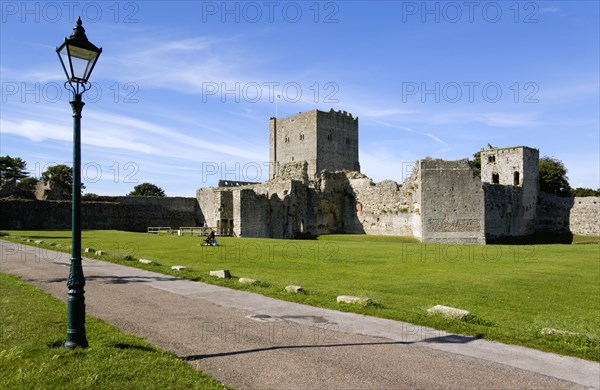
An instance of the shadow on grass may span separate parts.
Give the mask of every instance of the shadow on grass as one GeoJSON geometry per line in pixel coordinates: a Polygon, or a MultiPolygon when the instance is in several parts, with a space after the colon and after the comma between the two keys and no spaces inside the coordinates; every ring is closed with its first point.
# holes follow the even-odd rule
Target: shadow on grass
{"type": "Polygon", "coordinates": [[[537,233],[529,236],[513,237],[503,237],[488,239],[488,244],[503,245],[538,245],[561,244],[572,244],[574,236],[572,233],[555,234],[549,233],[537,233]]]}
{"type": "Polygon", "coordinates": [[[133,344],[125,343],[115,343],[115,344],[111,346],[118,349],[130,349],[143,351],[152,352],[156,351],[156,349],[148,346],[137,345],[133,344]]]}

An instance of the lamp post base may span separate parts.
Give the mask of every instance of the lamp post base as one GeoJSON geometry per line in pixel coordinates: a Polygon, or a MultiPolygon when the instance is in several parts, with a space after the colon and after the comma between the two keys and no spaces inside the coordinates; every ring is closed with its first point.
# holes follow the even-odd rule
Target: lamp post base
{"type": "Polygon", "coordinates": [[[88,348],[88,342],[86,337],[85,322],[85,309],[84,294],[83,290],[70,289],[68,292],[68,324],[66,337],[66,341],[64,345],[65,349],[73,349],[78,347],[83,348],[88,348]]]}

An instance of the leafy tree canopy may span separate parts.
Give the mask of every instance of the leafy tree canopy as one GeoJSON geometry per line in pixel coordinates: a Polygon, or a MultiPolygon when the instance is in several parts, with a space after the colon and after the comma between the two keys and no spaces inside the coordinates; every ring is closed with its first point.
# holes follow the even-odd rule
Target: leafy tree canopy
{"type": "Polygon", "coordinates": [[[6,182],[14,179],[19,180],[26,178],[29,176],[26,169],[26,162],[18,157],[11,157],[8,155],[4,156],[0,156],[0,185],[6,182]]]}
{"type": "Polygon", "coordinates": [[[600,189],[594,190],[590,188],[582,188],[580,187],[575,189],[571,189],[571,196],[576,197],[599,196],[600,196],[600,189]]]}
{"type": "Polygon", "coordinates": [[[539,159],[539,172],[540,190],[547,193],[555,194],[561,196],[571,196],[571,189],[568,181],[567,170],[563,163],[559,160],[549,156],[545,156],[539,159]]]}
{"type": "MultiPolygon", "coordinates": [[[[60,187],[64,189],[64,195],[72,194],[73,168],[63,164],[58,165],[50,166],[42,173],[41,178],[45,183],[51,183],[51,185],[60,187]]],[[[81,183],[81,189],[85,189],[85,185],[81,183]]]]}
{"type": "Polygon", "coordinates": [[[472,163],[473,163],[473,167],[477,174],[481,175],[481,152],[479,151],[475,153],[474,152],[472,163]]]}
{"type": "Polygon", "coordinates": [[[154,184],[145,182],[134,187],[133,191],[128,194],[130,196],[150,196],[165,197],[165,193],[164,190],[154,184]]]}

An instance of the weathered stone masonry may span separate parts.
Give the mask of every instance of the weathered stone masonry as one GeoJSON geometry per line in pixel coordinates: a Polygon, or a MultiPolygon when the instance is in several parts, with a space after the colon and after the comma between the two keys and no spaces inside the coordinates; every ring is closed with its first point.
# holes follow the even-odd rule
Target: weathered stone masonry
{"type": "MultiPolygon", "coordinates": [[[[468,160],[450,161],[427,159],[417,161],[411,176],[400,184],[388,179],[377,184],[361,173],[358,158],[358,119],[343,111],[323,112],[314,110],[287,118],[270,118],[270,180],[264,183],[222,182],[218,188],[202,188],[196,191],[196,198],[104,197],[82,203],[83,228],[146,231],[147,226],[201,226],[204,222],[224,233],[233,232],[238,236],[284,238],[335,233],[414,236],[424,242],[445,243],[481,243],[502,236],[521,236],[537,233],[569,233],[584,235],[600,235],[600,201],[598,197],[563,198],[539,192],[538,150],[522,146],[503,148],[489,147],[481,150],[481,175],[477,174],[468,160]]],[[[71,202],[67,201],[40,201],[17,199],[1,199],[0,204],[0,229],[70,229],[71,202]]]]}
{"type": "Polygon", "coordinates": [[[345,112],[313,110],[287,118],[270,118],[270,180],[266,183],[229,188],[198,189],[197,196],[201,210],[215,210],[214,203],[226,198],[218,193],[231,193],[231,201],[221,202],[209,224],[229,224],[237,235],[252,237],[295,237],[303,234],[356,233],[387,235],[413,235],[424,242],[457,243],[484,243],[489,239],[506,236],[522,236],[540,232],[558,233],[568,231],[578,234],[598,234],[598,198],[554,199],[539,192],[538,150],[529,147],[487,148],[481,150],[481,176],[477,175],[468,160],[450,161],[427,159],[418,161],[412,175],[402,184],[387,180],[377,184],[359,172],[358,153],[358,119],[345,112]],[[227,216],[228,209],[233,209],[233,219],[227,216]]]}

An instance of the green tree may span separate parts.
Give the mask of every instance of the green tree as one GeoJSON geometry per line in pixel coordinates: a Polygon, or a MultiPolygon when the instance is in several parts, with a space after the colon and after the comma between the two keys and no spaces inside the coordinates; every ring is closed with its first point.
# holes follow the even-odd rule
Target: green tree
{"type": "Polygon", "coordinates": [[[590,188],[582,188],[580,187],[575,189],[571,189],[571,193],[570,191],[571,196],[576,197],[577,197],[600,196],[600,189],[596,190],[594,190],[590,188]]]}
{"type": "Polygon", "coordinates": [[[539,159],[539,174],[540,190],[547,193],[555,194],[559,196],[570,196],[571,190],[568,180],[567,173],[567,169],[561,161],[552,157],[545,156],[539,159]]]}
{"type": "MultiPolygon", "coordinates": [[[[42,173],[41,178],[45,183],[50,183],[51,186],[55,187],[59,187],[63,189],[63,195],[67,196],[72,193],[73,168],[63,164],[58,165],[50,166],[42,173]]],[[[81,189],[85,189],[85,185],[81,182],[81,189]]]]}
{"type": "Polygon", "coordinates": [[[4,156],[0,156],[0,184],[3,184],[8,181],[13,180],[20,180],[28,177],[29,176],[26,169],[26,162],[18,157],[13,158],[8,155],[4,156]]]}
{"type": "Polygon", "coordinates": [[[38,180],[33,177],[28,177],[21,179],[19,183],[19,186],[25,189],[29,189],[31,190],[35,189],[36,186],[38,182],[38,180]]]}
{"type": "Polygon", "coordinates": [[[481,175],[481,152],[479,151],[473,154],[473,160],[471,160],[473,167],[475,171],[478,175],[481,175]]]}
{"type": "Polygon", "coordinates": [[[151,183],[146,182],[138,185],[134,187],[133,191],[128,194],[130,196],[150,196],[165,197],[165,193],[163,189],[151,183]]]}

